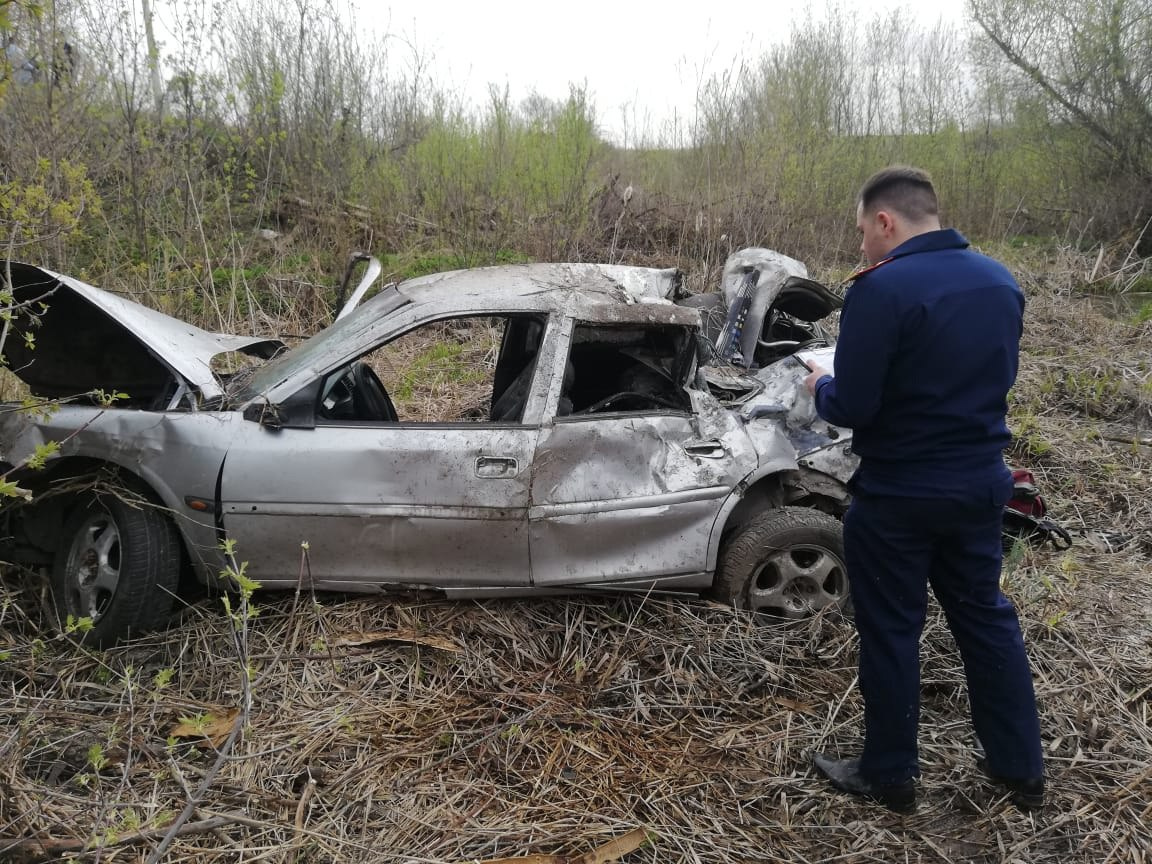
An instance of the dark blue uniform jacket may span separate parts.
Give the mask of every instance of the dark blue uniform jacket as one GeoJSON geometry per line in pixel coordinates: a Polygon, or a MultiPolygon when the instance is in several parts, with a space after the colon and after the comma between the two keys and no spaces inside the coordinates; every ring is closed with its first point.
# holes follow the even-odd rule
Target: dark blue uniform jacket
{"type": "Polygon", "coordinates": [[[1006,425],[1006,396],[1017,375],[1024,297],[1010,273],[1002,264],[970,250],[968,242],[958,231],[947,229],[917,235],[896,248],[885,262],[859,276],[847,292],[835,357],[835,377],[821,377],[816,388],[816,411],[828,422],[853,429],[853,451],[862,459],[852,487],[864,493],[917,497],[946,497],[1001,504],[1010,497],[1011,477],[1002,455],[1011,438],[1006,425]]]}

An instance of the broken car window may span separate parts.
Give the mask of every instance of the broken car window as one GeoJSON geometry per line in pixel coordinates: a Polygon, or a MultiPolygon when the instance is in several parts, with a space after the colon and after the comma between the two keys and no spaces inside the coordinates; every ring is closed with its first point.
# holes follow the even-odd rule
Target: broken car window
{"type": "Polygon", "coordinates": [[[695,350],[691,332],[685,327],[660,325],[649,326],[576,324],[557,412],[559,416],[605,413],[667,411],[690,412],[691,403],[685,387],[695,350]]]}
{"type": "Polygon", "coordinates": [[[333,421],[434,423],[520,423],[533,381],[536,357],[544,329],[543,316],[474,316],[440,320],[419,326],[359,358],[356,362],[330,376],[322,391],[319,418],[333,421]]]}

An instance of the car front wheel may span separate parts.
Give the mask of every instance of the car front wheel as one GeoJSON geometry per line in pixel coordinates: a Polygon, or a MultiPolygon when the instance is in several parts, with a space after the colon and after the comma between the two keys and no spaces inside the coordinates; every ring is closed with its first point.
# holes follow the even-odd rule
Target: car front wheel
{"type": "Polygon", "coordinates": [[[795,619],[806,617],[830,606],[850,614],[850,596],[844,556],[842,526],[835,518],[819,511],[798,507],[784,507],[760,513],[736,531],[721,550],[714,591],[717,598],[741,608],[795,619]]]}
{"type": "Polygon", "coordinates": [[[168,619],[177,588],[180,559],[178,538],[173,523],[150,502],[128,503],[113,495],[92,496],[76,506],[67,519],[52,570],[52,590],[61,626],[83,622],[73,632],[83,643],[105,648],[123,638],[161,627],[168,619]]]}

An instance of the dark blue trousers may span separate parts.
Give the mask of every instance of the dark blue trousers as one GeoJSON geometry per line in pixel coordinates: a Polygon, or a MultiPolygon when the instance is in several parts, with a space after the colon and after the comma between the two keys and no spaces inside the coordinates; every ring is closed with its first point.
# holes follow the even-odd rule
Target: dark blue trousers
{"type": "Polygon", "coordinates": [[[1001,508],[988,503],[856,494],[844,521],[845,555],[860,642],[859,684],[865,703],[865,743],[860,766],[863,777],[877,784],[896,783],[919,775],[917,740],[920,704],[919,642],[925,620],[929,582],[942,607],[965,668],[973,724],[993,775],[1016,779],[1041,777],[1044,769],[1033,683],[1016,612],[1000,590],[1001,555],[1001,508]]]}

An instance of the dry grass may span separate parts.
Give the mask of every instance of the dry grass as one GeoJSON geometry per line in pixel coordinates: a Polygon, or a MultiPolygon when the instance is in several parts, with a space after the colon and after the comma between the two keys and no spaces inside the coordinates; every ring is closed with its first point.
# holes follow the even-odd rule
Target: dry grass
{"type": "Polygon", "coordinates": [[[1055,514],[1071,529],[1089,531],[1070,551],[1029,550],[1010,559],[1004,580],[1019,607],[1034,664],[1050,778],[1050,805],[1038,815],[1017,812],[975,771],[961,665],[939,613],[932,612],[924,638],[921,804],[916,816],[900,817],[830,792],[808,767],[813,750],[854,751],[861,722],[852,625],[832,614],[793,626],[771,626],[706,602],[649,597],[453,603],[406,599],[263,596],[247,642],[257,681],[246,695],[234,633],[215,599],[196,605],[169,631],[100,655],[78,649],[40,627],[34,586],[5,582],[0,607],[0,838],[0,861],[63,860],[80,848],[86,861],[145,862],[157,851],[175,814],[190,808],[189,822],[158,860],[177,862],[465,862],[523,855],[579,856],[642,826],[650,842],[624,859],[629,862],[837,861],[1151,862],[1152,778],[1152,583],[1149,579],[1149,450],[1124,438],[1148,434],[1148,330],[1085,317],[1062,299],[1035,299],[1016,415],[1032,417],[1032,446],[1022,442],[1017,456],[1036,470],[1055,514]],[[1137,388],[1113,404],[1108,419],[1076,400],[1042,393],[1048,371],[1098,368],[1137,388]],[[1111,553],[1103,540],[1121,535],[1125,546],[1111,553]]]}
{"type": "Polygon", "coordinates": [[[476,317],[445,324],[432,324],[410,332],[367,355],[364,360],[373,367],[393,401],[399,419],[411,422],[451,422],[488,420],[493,390],[495,368],[505,321],[494,317],[476,317]]]}

